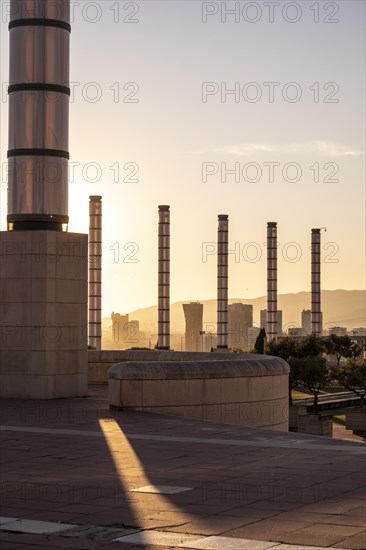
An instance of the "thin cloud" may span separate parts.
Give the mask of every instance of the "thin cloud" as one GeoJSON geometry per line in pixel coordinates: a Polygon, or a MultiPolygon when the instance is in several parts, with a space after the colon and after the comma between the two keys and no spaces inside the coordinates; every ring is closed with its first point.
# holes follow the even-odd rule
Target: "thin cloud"
{"type": "Polygon", "coordinates": [[[316,154],[327,157],[358,156],[364,154],[360,151],[352,150],[348,147],[337,143],[318,140],[309,142],[277,145],[266,143],[243,143],[239,144],[207,149],[195,152],[198,154],[217,153],[222,154],[240,156],[251,156],[256,154],[267,153],[292,154],[316,154]]]}

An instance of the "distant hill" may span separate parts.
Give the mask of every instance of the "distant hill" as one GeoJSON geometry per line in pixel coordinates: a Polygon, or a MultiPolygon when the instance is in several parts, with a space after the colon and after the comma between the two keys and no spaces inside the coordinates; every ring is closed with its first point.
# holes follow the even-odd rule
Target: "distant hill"
{"type": "MultiPolygon", "coordinates": [[[[346,326],[349,330],[355,327],[366,327],[365,290],[336,290],[332,291],[324,290],[322,294],[322,307],[324,318],[324,325],[333,325],[346,326]]],[[[278,295],[278,307],[283,310],[283,327],[301,325],[301,310],[310,308],[310,292],[298,292],[300,293],[278,295]]],[[[140,324],[140,330],[153,333],[157,333],[157,305],[133,311],[129,313],[130,320],[138,320],[140,324]]],[[[182,304],[191,301],[187,300],[171,304],[171,332],[184,332],[185,324],[182,304]]],[[[229,303],[239,302],[253,305],[254,323],[259,323],[259,311],[266,308],[266,296],[250,299],[230,298],[229,303]]],[[[204,308],[204,324],[216,321],[216,299],[202,301],[204,308]]],[[[111,318],[103,318],[103,329],[108,330],[111,326],[111,318]]]]}

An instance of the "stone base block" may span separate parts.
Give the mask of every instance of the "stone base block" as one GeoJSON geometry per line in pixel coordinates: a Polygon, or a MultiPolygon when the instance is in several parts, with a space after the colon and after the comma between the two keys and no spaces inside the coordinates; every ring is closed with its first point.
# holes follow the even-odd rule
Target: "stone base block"
{"type": "Polygon", "coordinates": [[[87,235],[50,231],[12,231],[0,233],[0,396],[4,398],[31,399],[48,399],[87,395],[87,278],[88,244],[87,235]]]}
{"type": "Polygon", "coordinates": [[[298,432],[310,435],[316,435],[328,437],[333,437],[333,419],[331,415],[326,415],[324,416],[311,414],[307,414],[298,416],[298,432]]]}
{"type": "Polygon", "coordinates": [[[366,407],[352,407],[346,409],[346,429],[351,430],[358,435],[362,435],[366,434],[366,407]]]}
{"type": "Polygon", "coordinates": [[[298,430],[298,416],[302,416],[307,414],[307,411],[306,406],[302,405],[301,406],[291,405],[293,406],[289,406],[289,431],[297,432],[298,430]]]}

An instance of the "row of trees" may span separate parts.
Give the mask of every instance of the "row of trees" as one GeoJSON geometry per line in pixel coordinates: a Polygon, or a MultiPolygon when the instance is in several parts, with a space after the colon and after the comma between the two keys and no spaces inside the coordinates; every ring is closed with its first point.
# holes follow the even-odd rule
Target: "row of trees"
{"type": "MultiPolygon", "coordinates": [[[[290,366],[289,387],[289,393],[290,405],[292,405],[292,390],[303,385],[314,397],[314,413],[318,415],[318,402],[319,394],[328,386],[333,383],[337,383],[361,397],[360,405],[364,407],[366,390],[366,362],[358,360],[363,350],[347,336],[330,335],[329,337],[319,337],[310,335],[305,337],[296,339],[289,337],[281,338],[270,342],[262,349],[266,354],[280,357],[287,361],[290,366]],[[330,356],[335,357],[335,361],[331,362],[326,358],[330,356]],[[341,358],[347,358],[346,362],[341,362],[341,358]]],[[[256,351],[260,353],[261,341],[256,351]]]]}

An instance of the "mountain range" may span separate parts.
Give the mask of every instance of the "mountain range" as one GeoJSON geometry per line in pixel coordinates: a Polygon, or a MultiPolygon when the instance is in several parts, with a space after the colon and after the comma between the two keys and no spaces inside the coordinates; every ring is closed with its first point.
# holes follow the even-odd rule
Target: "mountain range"
{"type": "MultiPolygon", "coordinates": [[[[346,327],[349,329],[366,326],[366,294],[364,290],[340,290],[322,290],[322,297],[323,324],[325,328],[333,325],[346,327]]],[[[283,310],[283,329],[294,326],[301,326],[301,310],[310,309],[311,297],[310,291],[290,294],[278,294],[278,309],[283,310]]],[[[129,312],[129,320],[138,320],[140,324],[140,330],[146,332],[157,333],[157,305],[129,312]]],[[[175,302],[171,304],[171,332],[185,332],[185,323],[182,304],[191,300],[175,302]]],[[[266,296],[250,299],[230,298],[229,303],[253,304],[253,317],[254,325],[259,325],[259,311],[266,308],[266,296]]],[[[216,299],[200,300],[203,305],[204,330],[206,323],[216,323],[216,299]]],[[[103,322],[103,329],[108,330],[112,324],[110,318],[104,317],[103,322]]]]}

